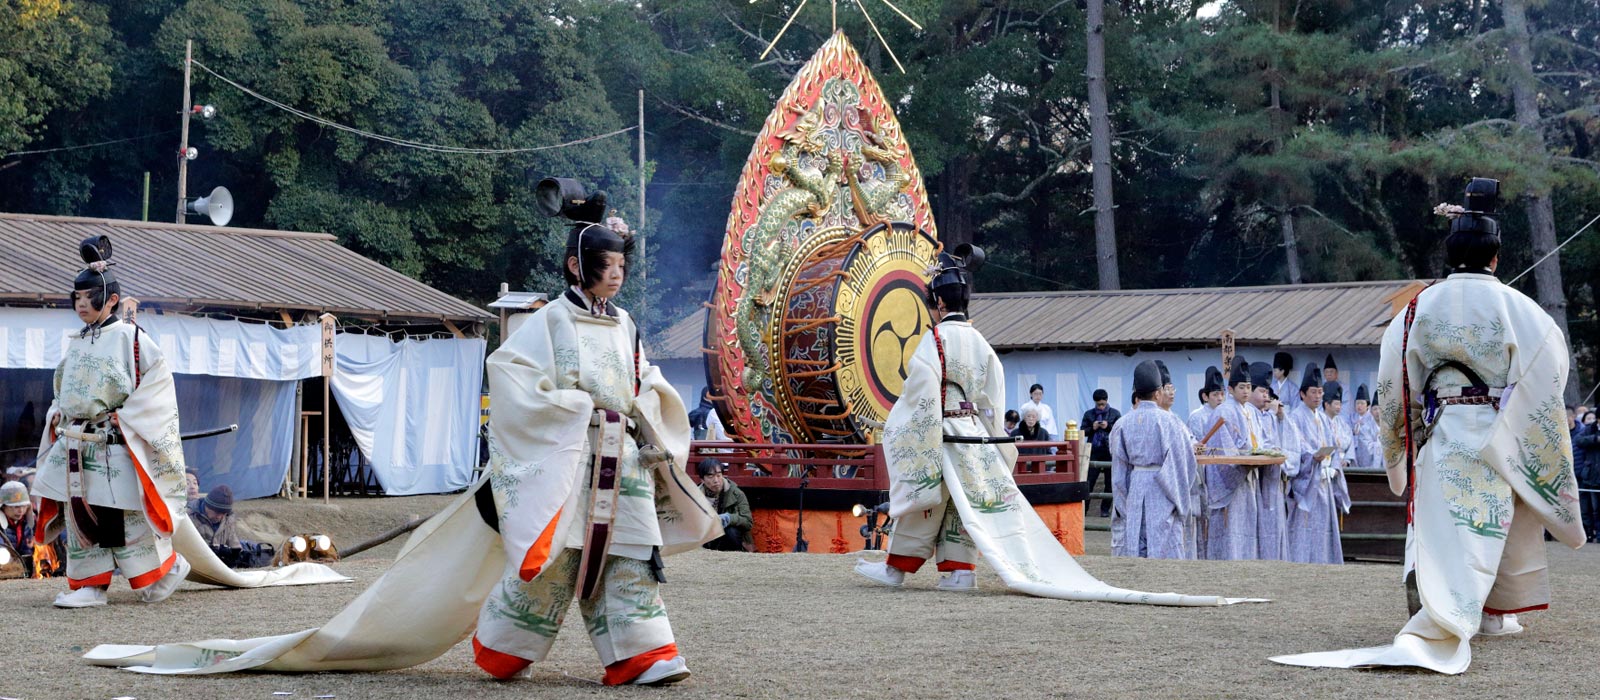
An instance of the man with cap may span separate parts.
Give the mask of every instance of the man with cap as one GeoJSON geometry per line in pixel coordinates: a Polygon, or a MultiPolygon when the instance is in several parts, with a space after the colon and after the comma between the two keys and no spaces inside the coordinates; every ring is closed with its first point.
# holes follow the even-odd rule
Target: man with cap
{"type": "Polygon", "coordinates": [[[1176,395],[1176,390],[1169,370],[1163,360],[1153,360],[1160,374],[1161,390],[1156,394],[1154,399],[1159,407],[1170,412],[1175,403],[1176,395]]]}
{"type": "MultiPolygon", "coordinates": [[[[1256,559],[1259,555],[1258,523],[1260,502],[1259,479],[1255,468],[1231,464],[1208,464],[1205,469],[1206,504],[1208,509],[1206,558],[1214,560],[1256,559]]],[[[1259,411],[1248,402],[1253,388],[1246,361],[1239,357],[1228,378],[1229,396],[1216,411],[1224,423],[1221,446],[1237,454],[1246,454],[1266,446],[1259,419],[1259,411]]]]}
{"type": "MultiPolygon", "coordinates": [[[[1222,372],[1214,366],[1206,368],[1204,386],[1196,393],[1200,405],[1190,413],[1186,421],[1187,426],[1196,442],[1204,440],[1216,421],[1216,411],[1224,399],[1224,390],[1222,372]]],[[[1207,445],[1220,444],[1216,435],[1212,435],[1211,440],[1207,445]]]]}
{"type": "Polygon", "coordinates": [[[1116,556],[1176,559],[1198,559],[1196,535],[1201,505],[1201,484],[1191,436],[1185,424],[1162,404],[1161,395],[1167,392],[1159,365],[1147,360],[1136,367],[1133,378],[1134,393],[1141,399],[1134,409],[1115,426],[1109,438],[1113,460],[1112,476],[1115,507],[1112,519],[1112,553],[1116,556]]]}
{"type": "Polygon", "coordinates": [[[1289,562],[1341,564],[1343,560],[1338,523],[1338,506],[1336,496],[1339,445],[1336,428],[1322,406],[1325,394],[1321,370],[1313,363],[1306,366],[1299,390],[1301,403],[1291,415],[1300,440],[1299,448],[1292,454],[1287,454],[1283,472],[1289,476],[1293,505],[1289,517],[1289,562]]]}
{"type": "Polygon", "coordinates": [[[9,481],[0,486],[0,509],[4,516],[0,520],[0,546],[7,549],[22,562],[26,575],[32,576],[31,561],[34,547],[33,536],[36,521],[27,487],[18,481],[9,481]]]}
{"type": "Polygon", "coordinates": [[[191,565],[173,549],[171,536],[183,516],[185,464],[178,433],[178,414],[172,374],[163,357],[161,346],[136,326],[117,318],[121,289],[112,268],[112,244],[106,236],[83,240],[79,251],[85,266],[73,282],[72,302],[83,328],[69,335],[55,377],[56,393],[48,414],[33,494],[42,499],[35,535],[36,544],[51,540],[64,529],[67,534],[66,577],[70,591],[57,595],[54,605],[65,608],[103,606],[114,572],[120,572],[146,603],[158,602],[170,596],[189,571],[191,565]]]}
{"type": "Polygon", "coordinates": [[[1378,435],[1379,428],[1370,405],[1370,396],[1367,385],[1363,384],[1358,387],[1354,402],[1353,412],[1348,412],[1341,418],[1347,418],[1351,429],[1355,455],[1354,466],[1359,469],[1382,469],[1382,450],[1378,435]]]}
{"type": "MultiPolygon", "coordinates": [[[[1088,437],[1091,448],[1088,482],[1089,490],[1094,491],[1101,478],[1101,474],[1105,474],[1105,493],[1111,493],[1111,469],[1095,466],[1093,462],[1111,462],[1109,442],[1109,434],[1121,416],[1118,410],[1109,406],[1109,394],[1104,388],[1097,388],[1092,395],[1094,405],[1083,414],[1080,425],[1088,437]]],[[[1112,504],[1111,500],[1103,499],[1100,508],[1100,518],[1109,517],[1112,504]]],[[[1087,498],[1083,503],[1087,514],[1089,501],[1087,498]]]]}
{"type": "Polygon", "coordinates": [[[1341,480],[1344,470],[1354,463],[1355,458],[1354,429],[1349,420],[1349,412],[1344,409],[1342,384],[1336,381],[1324,381],[1323,409],[1335,432],[1334,443],[1336,447],[1333,463],[1338,470],[1341,480]]]}
{"type": "Polygon", "coordinates": [[[726,478],[724,465],[715,458],[705,458],[696,465],[702,491],[717,513],[724,531],[722,536],[703,545],[705,549],[742,552],[753,551],[752,518],[748,498],[736,484],[726,478]]]}
{"type": "Polygon", "coordinates": [[[197,500],[189,512],[190,519],[208,545],[215,550],[219,548],[237,550],[242,547],[237,532],[236,521],[232,512],[234,499],[231,488],[225,484],[221,484],[207,492],[204,498],[197,500]]]}
{"type": "Polygon", "coordinates": [[[1287,411],[1291,412],[1299,405],[1298,388],[1293,376],[1294,362],[1293,356],[1286,352],[1280,351],[1275,353],[1272,366],[1272,380],[1270,388],[1277,397],[1279,401],[1283,402],[1287,411]]]}
{"type": "Polygon", "coordinates": [[[1390,646],[1280,657],[1275,661],[1298,665],[1344,667],[1417,666],[1444,673],[1462,673],[1470,665],[1472,636],[1520,633],[1516,613],[1547,609],[1551,599],[1544,531],[1575,549],[1584,543],[1571,445],[1563,426],[1563,400],[1570,362],[1566,337],[1544,308],[1495,277],[1501,241],[1494,213],[1498,206],[1499,182],[1475,177],[1466,187],[1464,206],[1442,204],[1434,211],[1452,218],[1444,247],[1448,278],[1423,289],[1389,325],[1381,345],[1375,403],[1391,491],[1411,497],[1405,569],[1413,595],[1410,618],[1390,646]]]}
{"type": "MultiPolygon", "coordinates": [[[[1282,465],[1265,465],[1256,469],[1259,491],[1258,532],[1258,557],[1267,560],[1281,560],[1286,558],[1288,505],[1282,465]]],[[[1298,436],[1287,411],[1271,389],[1273,368],[1265,363],[1256,362],[1250,365],[1252,384],[1250,403],[1258,412],[1257,419],[1267,449],[1287,453],[1298,445],[1298,436]]]]}
{"type": "Polygon", "coordinates": [[[1339,382],[1339,370],[1331,353],[1326,356],[1322,370],[1324,382],[1339,382]]]}

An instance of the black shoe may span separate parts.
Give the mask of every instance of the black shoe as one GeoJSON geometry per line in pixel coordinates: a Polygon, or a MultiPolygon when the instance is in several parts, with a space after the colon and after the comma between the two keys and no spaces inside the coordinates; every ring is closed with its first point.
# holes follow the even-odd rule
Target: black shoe
{"type": "Polygon", "coordinates": [[[1108,511],[1104,511],[1099,514],[1100,519],[1101,518],[1109,518],[1110,516],[1110,512],[1108,511]]]}

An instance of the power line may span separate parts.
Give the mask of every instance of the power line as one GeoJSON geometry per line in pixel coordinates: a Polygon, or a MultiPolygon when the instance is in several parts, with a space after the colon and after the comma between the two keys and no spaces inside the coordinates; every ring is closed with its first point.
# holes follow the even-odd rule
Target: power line
{"type": "Polygon", "coordinates": [[[12,152],[0,154],[0,158],[76,150],[84,149],[116,144],[143,140],[176,132],[177,128],[169,130],[133,137],[72,146],[33,150],[12,152]]]}
{"type": "Polygon", "coordinates": [[[632,131],[638,127],[632,126],[601,134],[558,144],[534,147],[502,149],[468,148],[421,142],[378,134],[339,123],[298,109],[260,94],[216,72],[198,61],[191,60],[192,64],[247,95],[300,118],[363,137],[405,147],[444,153],[476,155],[498,155],[533,152],[563,148],[605,139],[632,131]]]}
{"type": "Polygon", "coordinates": [[[1558,252],[1579,235],[1600,220],[1600,215],[1597,215],[1571,236],[1511,280],[1507,284],[1513,284],[1531,271],[1550,257],[1558,252]]]}
{"type": "Polygon", "coordinates": [[[1068,283],[1044,277],[1006,266],[993,261],[988,261],[985,265],[1018,274],[1035,279],[1052,283],[1064,288],[1074,290],[1082,289],[1073,284],[1068,283]]]}

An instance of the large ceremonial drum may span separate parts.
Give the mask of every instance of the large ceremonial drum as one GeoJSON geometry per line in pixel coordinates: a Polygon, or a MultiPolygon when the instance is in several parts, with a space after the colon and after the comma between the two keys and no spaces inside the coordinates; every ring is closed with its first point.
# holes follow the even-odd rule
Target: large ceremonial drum
{"type": "Polygon", "coordinates": [[[859,233],[845,228],[813,236],[803,254],[796,257],[795,271],[787,289],[783,313],[769,332],[779,340],[774,364],[781,386],[779,407],[806,443],[863,442],[874,436],[901,391],[910,358],[932,320],[924,299],[926,260],[938,251],[937,240],[907,222],[879,224],[859,233]]]}
{"type": "Polygon", "coordinates": [[[922,179],[891,107],[843,33],[834,35],[798,73],[767,118],[741,174],[727,226],[717,287],[708,306],[705,342],[707,381],[724,424],[735,439],[779,444],[871,442],[902,387],[909,357],[933,321],[923,299],[927,276],[940,248],[922,179]]]}

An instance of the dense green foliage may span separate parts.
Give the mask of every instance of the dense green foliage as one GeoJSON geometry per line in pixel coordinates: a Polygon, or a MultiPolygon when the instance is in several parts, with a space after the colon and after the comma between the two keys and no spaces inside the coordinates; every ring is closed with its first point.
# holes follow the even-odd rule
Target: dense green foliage
{"type": "MultiPolygon", "coordinates": [[[[184,39],[194,39],[197,61],[265,95],[337,122],[410,140],[470,147],[513,148],[554,144],[631,126],[643,88],[649,153],[648,291],[630,284],[634,305],[649,304],[647,327],[659,329],[704,300],[738,169],[776,96],[831,28],[827,3],[811,3],[767,58],[757,57],[797,2],[726,0],[512,0],[72,0],[0,0],[0,154],[157,134],[134,143],[0,158],[0,210],[137,218],[142,173],[153,173],[152,218],[170,219],[175,193],[175,149],[184,39]]],[[[1592,0],[1543,0],[1529,8],[1544,151],[1514,122],[1508,43],[1497,0],[1233,0],[1127,0],[1107,5],[1106,46],[1121,268],[1124,288],[1282,283],[1288,280],[1280,219],[1292,215],[1303,279],[1312,282],[1439,275],[1443,225],[1431,207],[1457,198],[1464,177],[1485,174],[1505,182],[1506,279],[1533,263],[1520,193],[1530,189],[1550,195],[1561,240],[1600,211],[1600,14],[1592,0]]],[[[925,29],[915,30],[879,2],[839,2],[838,24],[862,50],[899,113],[928,185],[945,241],[977,240],[993,252],[979,285],[989,291],[1095,287],[1083,14],[1076,3],[1051,0],[896,0],[925,29]],[[907,71],[899,74],[862,16],[868,10],[907,71]]],[[[221,117],[195,126],[191,193],[224,183],[242,204],[235,225],[329,231],[348,246],[457,295],[483,301],[499,286],[554,289],[562,228],[534,212],[528,194],[538,175],[571,173],[606,189],[626,219],[638,218],[635,134],[557,150],[492,156],[434,153],[363,139],[280,112],[197,70],[194,102],[218,105],[221,117]]],[[[1593,367],[1600,231],[1590,231],[1560,253],[1573,333],[1593,367]]]]}

